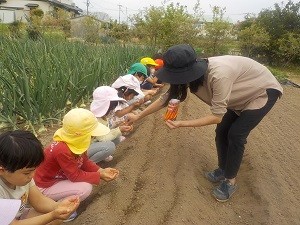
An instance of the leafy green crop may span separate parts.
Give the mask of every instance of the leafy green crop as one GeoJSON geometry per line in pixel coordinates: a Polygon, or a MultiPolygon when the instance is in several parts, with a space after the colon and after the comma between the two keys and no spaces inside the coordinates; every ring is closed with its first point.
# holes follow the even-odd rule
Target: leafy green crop
{"type": "Polygon", "coordinates": [[[88,45],[81,43],[71,43],[66,41],[44,40],[35,41],[20,39],[16,40],[0,37],[0,88],[1,92],[0,103],[0,121],[7,126],[17,129],[19,124],[25,125],[35,132],[36,125],[43,130],[45,122],[60,121],[67,109],[67,103],[70,102],[69,107],[75,107],[79,104],[89,101],[93,91],[97,86],[108,85],[117,77],[126,73],[126,69],[133,63],[137,62],[140,58],[150,52],[149,48],[128,45],[124,46],[116,45],[94,46],[88,45]]]}

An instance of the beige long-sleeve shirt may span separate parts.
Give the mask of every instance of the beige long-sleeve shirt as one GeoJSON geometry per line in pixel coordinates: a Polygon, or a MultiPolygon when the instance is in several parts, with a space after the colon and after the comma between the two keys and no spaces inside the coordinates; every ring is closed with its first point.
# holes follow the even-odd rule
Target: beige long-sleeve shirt
{"type": "Polygon", "coordinates": [[[231,56],[228,55],[224,56],[220,56],[207,58],[209,61],[208,68],[203,85],[199,87],[198,91],[194,94],[206,103],[211,106],[211,111],[214,115],[221,116],[226,113],[227,109],[231,109],[238,113],[244,110],[253,109],[260,109],[266,104],[268,97],[266,91],[268,89],[275,89],[283,93],[283,89],[277,80],[267,68],[261,64],[249,58],[238,56],[231,56]]]}
{"type": "MultiPolygon", "coordinates": [[[[111,141],[122,135],[121,131],[120,131],[119,127],[115,127],[117,128],[110,129],[110,131],[107,135],[101,136],[99,136],[95,137],[97,141],[111,141]]],[[[99,120],[97,121],[103,124],[103,125],[108,126],[108,122],[105,120],[101,118],[96,118],[99,120]]]]}

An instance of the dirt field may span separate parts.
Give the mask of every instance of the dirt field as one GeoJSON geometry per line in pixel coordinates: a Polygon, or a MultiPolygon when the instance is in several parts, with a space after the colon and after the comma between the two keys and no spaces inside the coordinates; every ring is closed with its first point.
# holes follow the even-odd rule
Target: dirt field
{"type": "MultiPolygon", "coordinates": [[[[214,126],[199,128],[182,128],[174,130],[169,130],[162,120],[163,111],[147,117],[135,125],[136,130],[134,134],[119,145],[112,162],[101,165],[105,167],[117,167],[120,171],[120,177],[115,181],[108,183],[103,182],[94,189],[93,193],[79,208],[79,217],[68,224],[75,225],[140,225],[159,225],[166,224],[170,225],[189,224],[205,225],[210,224],[264,224],[287,225],[300,224],[300,102],[300,88],[285,86],[283,98],[278,102],[272,110],[249,136],[242,165],[237,179],[239,188],[231,200],[226,203],[219,203],[211,196],[212,184],[204,178],[203,173],[216,167],[217,160],[214,142],[214,126]]],[[[179,119],[196,118],[210,113],[209,107],[196,98],[192,94],[181,106],[179,119]]],[[[43,143],[49,142],[52,134],[42,136],[43,143]]]]}

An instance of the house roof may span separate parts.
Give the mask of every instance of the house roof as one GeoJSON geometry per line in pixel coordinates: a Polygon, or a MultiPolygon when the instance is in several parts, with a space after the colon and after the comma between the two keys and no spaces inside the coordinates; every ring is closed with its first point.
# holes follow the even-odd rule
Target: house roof
{"type": "Polygon", "coordinates": [[[22,10],[25,8],[23,7],[11,7],[1,6],[0,4],[0,9],[9,10],[13,10],[11,9],[18,10],[22,10]]]}
{"type": "Polygon", "coordinates": [[[49,3],[54,5],[55,6],[62,8],[63,8],[68,11],[71,11],[77,14],[79,14],[84,11],[78,7],[73,5],[69,5],[61,2],[57,0],[48,0],[49,3]]]}
{"type": "MultiPolygon", "coordinates": [[[[75,14],[79,14],[84,11],[78,7],[74,5],[70,5],[65,3],[63,3],[57,0],[42,0],[40,1],[45,1],[49,3],[51,5],[64,9],[64,10],[74,12],[75,14]]],[[[9,6],[2,6],[1,4],[1,8],[4,9],[17,9],[21,10],[25,8],[24,7],[16,6],[17,7],[9,6]]],[[[38,7],[40,5],[33,3],[29,3],[24,6],[26,6],[30,8],[38,7]]],[[[1,3],[5,3],[8,1],[4,0],[0,0],[0,5],[1,3]]]]}
{"type": "Polygon", "coordinates": [[[30,8],[34,8],[39,6],[39,4],[29,3],[24,6],[26,6],[30,8]]]}

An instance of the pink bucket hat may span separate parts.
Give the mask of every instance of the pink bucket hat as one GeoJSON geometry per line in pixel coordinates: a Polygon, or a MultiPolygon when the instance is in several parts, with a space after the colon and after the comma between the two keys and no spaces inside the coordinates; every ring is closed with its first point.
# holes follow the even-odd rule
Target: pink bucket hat
{"type": "Polygon", "coordinates": [[[121,87],[123,86],[129,89],[132,89],[138,93],[139,95],[144,96],[144,95],[140,88],[140,84],[138,79],[132,75],[131,74],[127,74],[129,75],[120,76],[111,86],[116,89],[121,87]]]}
{"type": "Polygon", "coordinates": [[[104,116],[107,112],[108,108],[109,110],[110,102],[113,101],[126,102],[126,100],[118,96],[118,92],[115,88],[108,86],[101,86],[97,88],[96,88],[93,93],[93,100],[90,106],[90,110],[93,112],[96,117],[100,117],[104,116]]]}

